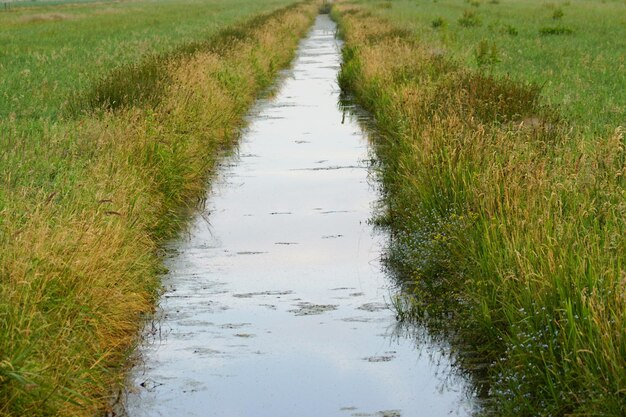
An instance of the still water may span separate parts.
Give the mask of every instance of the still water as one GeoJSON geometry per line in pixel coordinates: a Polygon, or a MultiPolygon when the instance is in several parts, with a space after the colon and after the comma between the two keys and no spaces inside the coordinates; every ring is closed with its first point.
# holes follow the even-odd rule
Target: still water
{"type": "Polygon", "coordinates": [[[140,349],[142,361],[134,370],[125,408],[130,416],[288,417],[378,416],[398,417],[470,415],[475,405],[468,382],[453,372],[445,347],[399,332],[389,303],[394,289],[379,262],[387,237],[367,224],[378,196],[374,177],[367,169],[370,155],[367,138],[356,117],[340,108],[336,79],[341,61],[341,43],[335,36],[336,25],[325,15],[320,15],[307,38],[302,41],[292,68],[284,72],[275,97],[259,101],[249,115],[249,123],[236,156],[226,159],[209,193],[206,207],[197,215],[188,234],[171,244],[157,324],[150,324],[146,341],[140,349]]]}

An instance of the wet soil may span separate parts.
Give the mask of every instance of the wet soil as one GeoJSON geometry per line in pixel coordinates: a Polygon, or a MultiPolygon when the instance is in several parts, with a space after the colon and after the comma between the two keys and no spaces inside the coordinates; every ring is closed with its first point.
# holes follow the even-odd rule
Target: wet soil
{"type": "Polygon", "coordinates": [[[370,155],[366,136],[359,126],[357,117],[340,107],[336,78],[340,63],[341,42],[335,38],[335,24],[323,14],[300,46],[294,66],[284,73],[278,92],[272,99],[260,100],[250,114],[238,154],[225,162],[208,196],[206,208],[195,217],[189,234],[171,244],[164,283],[166,290],[161,300],[156,324],[152,323],[140,352],[142,361],[134,370],[125,409],[130,416],[300,417],[361,416],[396,417],[470,415],[475,405],[468,382],[454,372],[445,347],[422,340],[399,330],[389,302],[394,291],[378,260],[387,238],[368,224],[377,195],[374,176],[369,170],[370,155]]]}

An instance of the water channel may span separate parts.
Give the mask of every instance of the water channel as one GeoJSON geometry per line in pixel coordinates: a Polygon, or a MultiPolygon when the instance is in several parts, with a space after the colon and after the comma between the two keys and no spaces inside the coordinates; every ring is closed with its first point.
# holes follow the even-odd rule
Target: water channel
{"type": "Polygon", "coordinates": [[[164,279],[165,292],[159,305],[159,324],[153,324],[140,351],[142,362],[134,370],[125,409],[129,416],[289,417],[377,416],[398,417],[470,415],[475,405],[468,382],[454,372],[444,346],[429,343],[398,332],[394,313],[388,304],[394,287],[378,263],[387,238],[368,224],[377,195],[374,176],[368,169],[370,153],[366,136],[356,117],[339,106],[339,90],[336,80],[341,60],[341,43],[335,36],[336,25],[325,15],[320,15],[307,38],[302,41],[292,68],[284,72],[276,96],[258,102],[249,114],[249,123],[236,156],[226,160],[209,193],[206,208],[196,215],[188,234],[171,244],[166,265],[170,271],[164,279]]]}

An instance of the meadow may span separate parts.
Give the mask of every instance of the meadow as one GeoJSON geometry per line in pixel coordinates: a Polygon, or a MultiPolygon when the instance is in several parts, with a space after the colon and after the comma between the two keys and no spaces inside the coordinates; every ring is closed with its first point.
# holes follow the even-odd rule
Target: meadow
{"type": "MultiPolygon", "coordinates": [[[[457,0],[340,1],[333,10],[347,42],[340,82],[374,116],[381,137],[376,143],[387,208],[376,221],[394,230],[388,261],[401,278],[407,296],[397,301],[401,319],[427,322],[433,332],[441,331],[459,348],[461,364],[484,385],[489,398],[485,412],[500,415],[626,415],[625,405],[626,227],[625,72],[626,7],[623,1],[457,0]]],[[[291,0],[138,0],[134,1],[26,2],[0,14],[0,416],[89,415],[106,412],[116,397],[143,319],[150,316],[159,289],[161,243],[182,229],[189,213],[203,198],[208,179],[219,156],[233,147],[246,109],[284,67],[317,10],[313,4],[293,6],[291,0]]]]}
{"type": "Polygon", "coordinates": [[[182,228],[189,213],[204,197],[208,179],[219,156],[234,146],[246,111],[257,95],[266,90],[279,70],[290,62],[299,38],[306,32],[317,10],[314,4],[295,4],[287,0],[248,1],[244,0],[34,3],[0,12],[0,72],[0,283],[0,416],[92,415],[108,411],[124,383],[124,372],[144,319],[150,316],[159,289],[161,243],[182,228]]]}
{"type": "Polygon", "coordinates": [[[570,123],[593,132],[612,132],[616,126],[626,124],[626,23],[624,16],[624,2],[620,0],[569,0],[560,1],[538,0],[400,0],[386,1],[369,0],[361,2],[372,12],[393,22],[398,29],[409,31],[418,39],[469,68],[541,86],[542,103],[557,109],[570,123]]]}
{"type": "Polygon", "coordinates": [[[2,71],[0,82],[0,117],[32,120],[67,118],[72,96],[90,90],[96,82],[107,75],[115,68],[138,61],[146,56],[171,52],[182,45],[210,37],[220,29],[263,11],[285,5],[289,1],[271,0],[257,2],[242,0],[227,2],[216,0],[167,0],[163,1],[128,1],[36,3],[29,7],[16,7],[9,12],[0,14],[0,67],[2,71]]]}
{"type": "Polygon", "coordinates": [[[508,1],[393,1],[341,0],[333,10],[346,42],[340,85],[374,116],[379,137],[375,142],[385,203],[376,222],[391,229],[392,239],[386,259],[407,295],[395,301],[400,319],[426,323],[434,335],[442,335],[456,347],[460,366],[475,378],[485,398],[485,415],[529,416],[533,415],[556,416],[570,415],[619,416],[626,414],[624,361],[626,357],[626,272],[623,265],[626,258],[626,153],[624,137],[624,45],[626,5],[622,1],[546,3],[532,0],[508,1]]]}

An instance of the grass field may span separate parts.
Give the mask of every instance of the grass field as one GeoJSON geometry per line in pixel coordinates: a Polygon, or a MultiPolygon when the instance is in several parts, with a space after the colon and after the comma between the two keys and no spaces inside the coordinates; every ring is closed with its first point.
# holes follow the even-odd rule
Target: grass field
{"type": "Polygon", "coordinates": [[[2,73],[0,80],[0,117],[23,119],[58,118],[66,115],[72,94],[88,90],[115,67],[136,61],[149,54],[166,53],[184,44],[209,37],[220,29],[259,12],[287,4],[288,0],[266,0],[262,1],[236,0],[226,2],[222,0],[165,0],[161,1],[90,2],[49,4],[44,2],[40,6],[22,7],[0,14],[0,66],[2,73]]]}
{"type": "Polygon", "coordinates": [[[2,82],[0,90],[0,416],[91,415],[105,411],[123,377],[123,364],[135,341],[143,317],[151,311],[158,286],[159,244],[185,224],[186,214],[204,196],[206,181],[218,155],[233,145],[246,110],[259,92],[269,85],[279,69],[289,63],[298,41],[310,24],[317,8],[312,4],[286,7],[290,0],[249,1],[245,0],[187,1],[182,0],[43,4],[0,12],[0,29],[2,82]]]}
{"type": "Polygon", "coordinates": [[[333,9],[347,43],[340,81],[375,118],[381,138],[375,143],[384,187],[386,208],[377,221],[393,230],[388,260],[411,295],[397,301],[399,315],[404,319],[425,321],[433,332],[445,333],[461,351],[459,360],[483,386],[488,396],[484,413],[505,416],[620,416],[626,414],[626,269],[626,149],[624,137],[624,20],[626,5],[623,1],[548,3],[531,0],[509,1],[342,1],[333,9]]]}
{"type": "MultiPolygon", "coordinates": [[[[461,357],[465,367],[487,381],[493,412],[498,415],[624,415],[626,400],[624,362],[626,355],[626,219],[625,72],[626,6],[622,0],[547,2],[533,0],[341,1],[334,11],[348,43],[340,83],[374,114],[382,136],[377,145],[388,208],[378,221],[395,229],[389,261],[404,278],[409,297],[400,301],[402,317],[428,321],[434,332],[439,327],[469,354],[461,357]]],[[[150,313],[158,287],[159,244],[183,226],[189,209],[204,196],[205,184],[218,155],[232,146],[246,108],[289,59],[317,8],[312,4],[284,9],[292,0],[141,0],[118,2],[28,2],[0,14],[0,416],[89,415],[105,411],[123,377],[123,366],[144,316],[150,313]]]]}
{"type": "Polygon", "coordinates": [[[598,132],[612,132],[617,125],[626,125],[626,27],[624,0],[579,0],[559,1],[537,0],[397,0],[390,1],[368,0],[361,3],[374,13],[394,22],[394,26],[412,33],[416,38],[468,67],[501,76],[507,75],[516,80],[533,83],[542,87],[542,102],[558,109],[570,122],[581,128],[598,132]]]}

